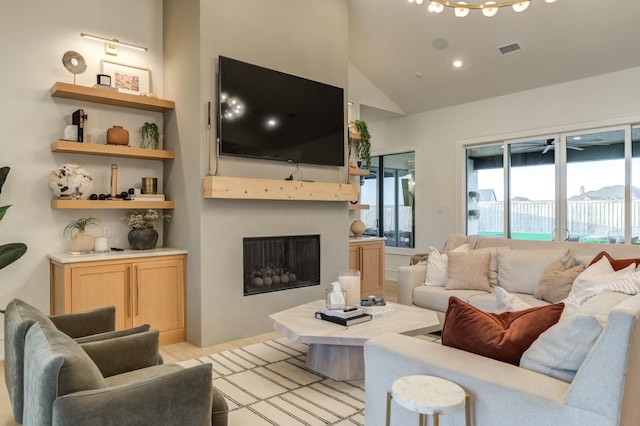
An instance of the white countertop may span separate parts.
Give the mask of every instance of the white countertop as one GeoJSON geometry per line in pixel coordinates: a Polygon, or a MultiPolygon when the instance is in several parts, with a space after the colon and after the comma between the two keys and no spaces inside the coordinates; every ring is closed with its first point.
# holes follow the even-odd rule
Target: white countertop
{"type": "Polygon", "coordinates": [[[354,237],[353,236],[349,237],[349,243],[354,243],[372,241],[385,241],[387,237],[372,237],[368,236],[354,237]]]}
{"type": "Polygon", "coordinates": [[[183,250],[172,248],[157,248],[150,250],[134,250],[112,251],[101,253],[74,254],[66,252],[58,253],[51,253],[47,255],[49,259],[63,264],[66,263],[97,261],[123,259],[136,258],[154,256],[164,256],[188,254],[188,250],[183,250]]]}

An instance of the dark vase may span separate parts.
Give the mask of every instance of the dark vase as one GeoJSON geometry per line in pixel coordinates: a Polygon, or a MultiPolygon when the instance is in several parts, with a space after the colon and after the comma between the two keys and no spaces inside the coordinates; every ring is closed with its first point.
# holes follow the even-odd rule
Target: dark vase
{"type": "Polygon", "coordinates": [[[157,231],[153,228],[132,228],[128,234],[128,239],[131,249],[136,250],[141,250],[154,249],[156,245],[158,239],[158,235],[157,231]]]}

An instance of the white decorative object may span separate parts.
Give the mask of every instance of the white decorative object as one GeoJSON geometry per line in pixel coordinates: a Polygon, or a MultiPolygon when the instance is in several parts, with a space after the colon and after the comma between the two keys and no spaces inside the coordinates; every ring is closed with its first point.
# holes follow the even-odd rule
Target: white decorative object
{"type": "Polygon", "coordinates": [[[94,241],[95,246],[94,247],[94,251],[99,253],[108,252],[109,250],[107,237],[96,237],[94,241]]]}
{"type": "Polygon", "coordinates": [[[93,186],[93,181],[91,175],[81,166],[74,164],[65,164],[58,169],[51,172],[49,179],[49,188],[54,196],[63,199],[87,199],[93,186]]]}
{"type": "Polygon", "coordinates": [[[348,306],[360,306],[360,271],[356,270],[339,270],[338,277],[338,281],[342,289],[342,290],[346,291],[347,297],[346,301],[348,306]]]}
{"type": "Polygon", "coordinates": [[[327,293],[326,303],[328,310],[341,310],[345,308],[346,300],[346,292],[342,290],[340,282],[331,282],[332,290],[327,293]]]}

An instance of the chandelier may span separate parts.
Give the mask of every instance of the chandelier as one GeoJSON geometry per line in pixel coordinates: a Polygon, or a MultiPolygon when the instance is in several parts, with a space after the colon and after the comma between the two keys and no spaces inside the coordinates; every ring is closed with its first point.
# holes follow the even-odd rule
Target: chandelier
{"type": "MultiPolygon", "coordinates": [[[[513,1],[487,1],[483,3],[474,3],[468,4],[463,1],[429,0],[428,11],[435,13],[441,13],[445,7],[452,8],[456,17],[466,17],[471,9],[477,10],[481,10],[484,15],[488,17],[495,16],[499,8],[512,7],[515,12],[522,12],[528,8],[530,1],[521,1],[517,0],[513,1]]],[[[411,3],[415,2],[416,4],[421,5],[425,0],[407,0],[411,3]]],[[[546,3],[552,3],[557,0],[545,0],[546,3]]]]}

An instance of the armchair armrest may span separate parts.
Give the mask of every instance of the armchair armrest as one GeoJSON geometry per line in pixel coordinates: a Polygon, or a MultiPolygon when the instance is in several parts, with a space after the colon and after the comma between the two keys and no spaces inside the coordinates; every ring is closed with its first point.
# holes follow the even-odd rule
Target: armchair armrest
{"type": "Polygon", "coordinates": [[[78,392],[59,397],[53,402],[53,425],[63,425],[94,424],[99,420],[100,425],[107,426],[169,424],[179,424],[199,426],[211,425],[212,401],[213,386],[211,365],[207,364],[184,368],[176,364],[167,364],[122,375],[117,378],[114,385],[105,388],[78,392]]]}
{"type": "Polygon", "coordinates": [[[413,289],[425,282],[427,266],[424,264],[415,264],[417,265],[402,266],[398,267],[397,271],[398,283],[398,303],[406,305],[412,305],[413,289]]]}
{"type": "Polygon", "coordinates": [[[145,332],[104,340],[80,344],[82,348],[97,366],[104,377],[108,377],[161,364],[162,360],[159,353],[159,330],[151,330],[145,332]]]}
{"type": "Polygon", "coordinates": [[[112,331],[115,331],[115,306],[109,306],[88,311],[50,316],[49,318],[58,329],[70,337],[75,338],[112,331]]]}

